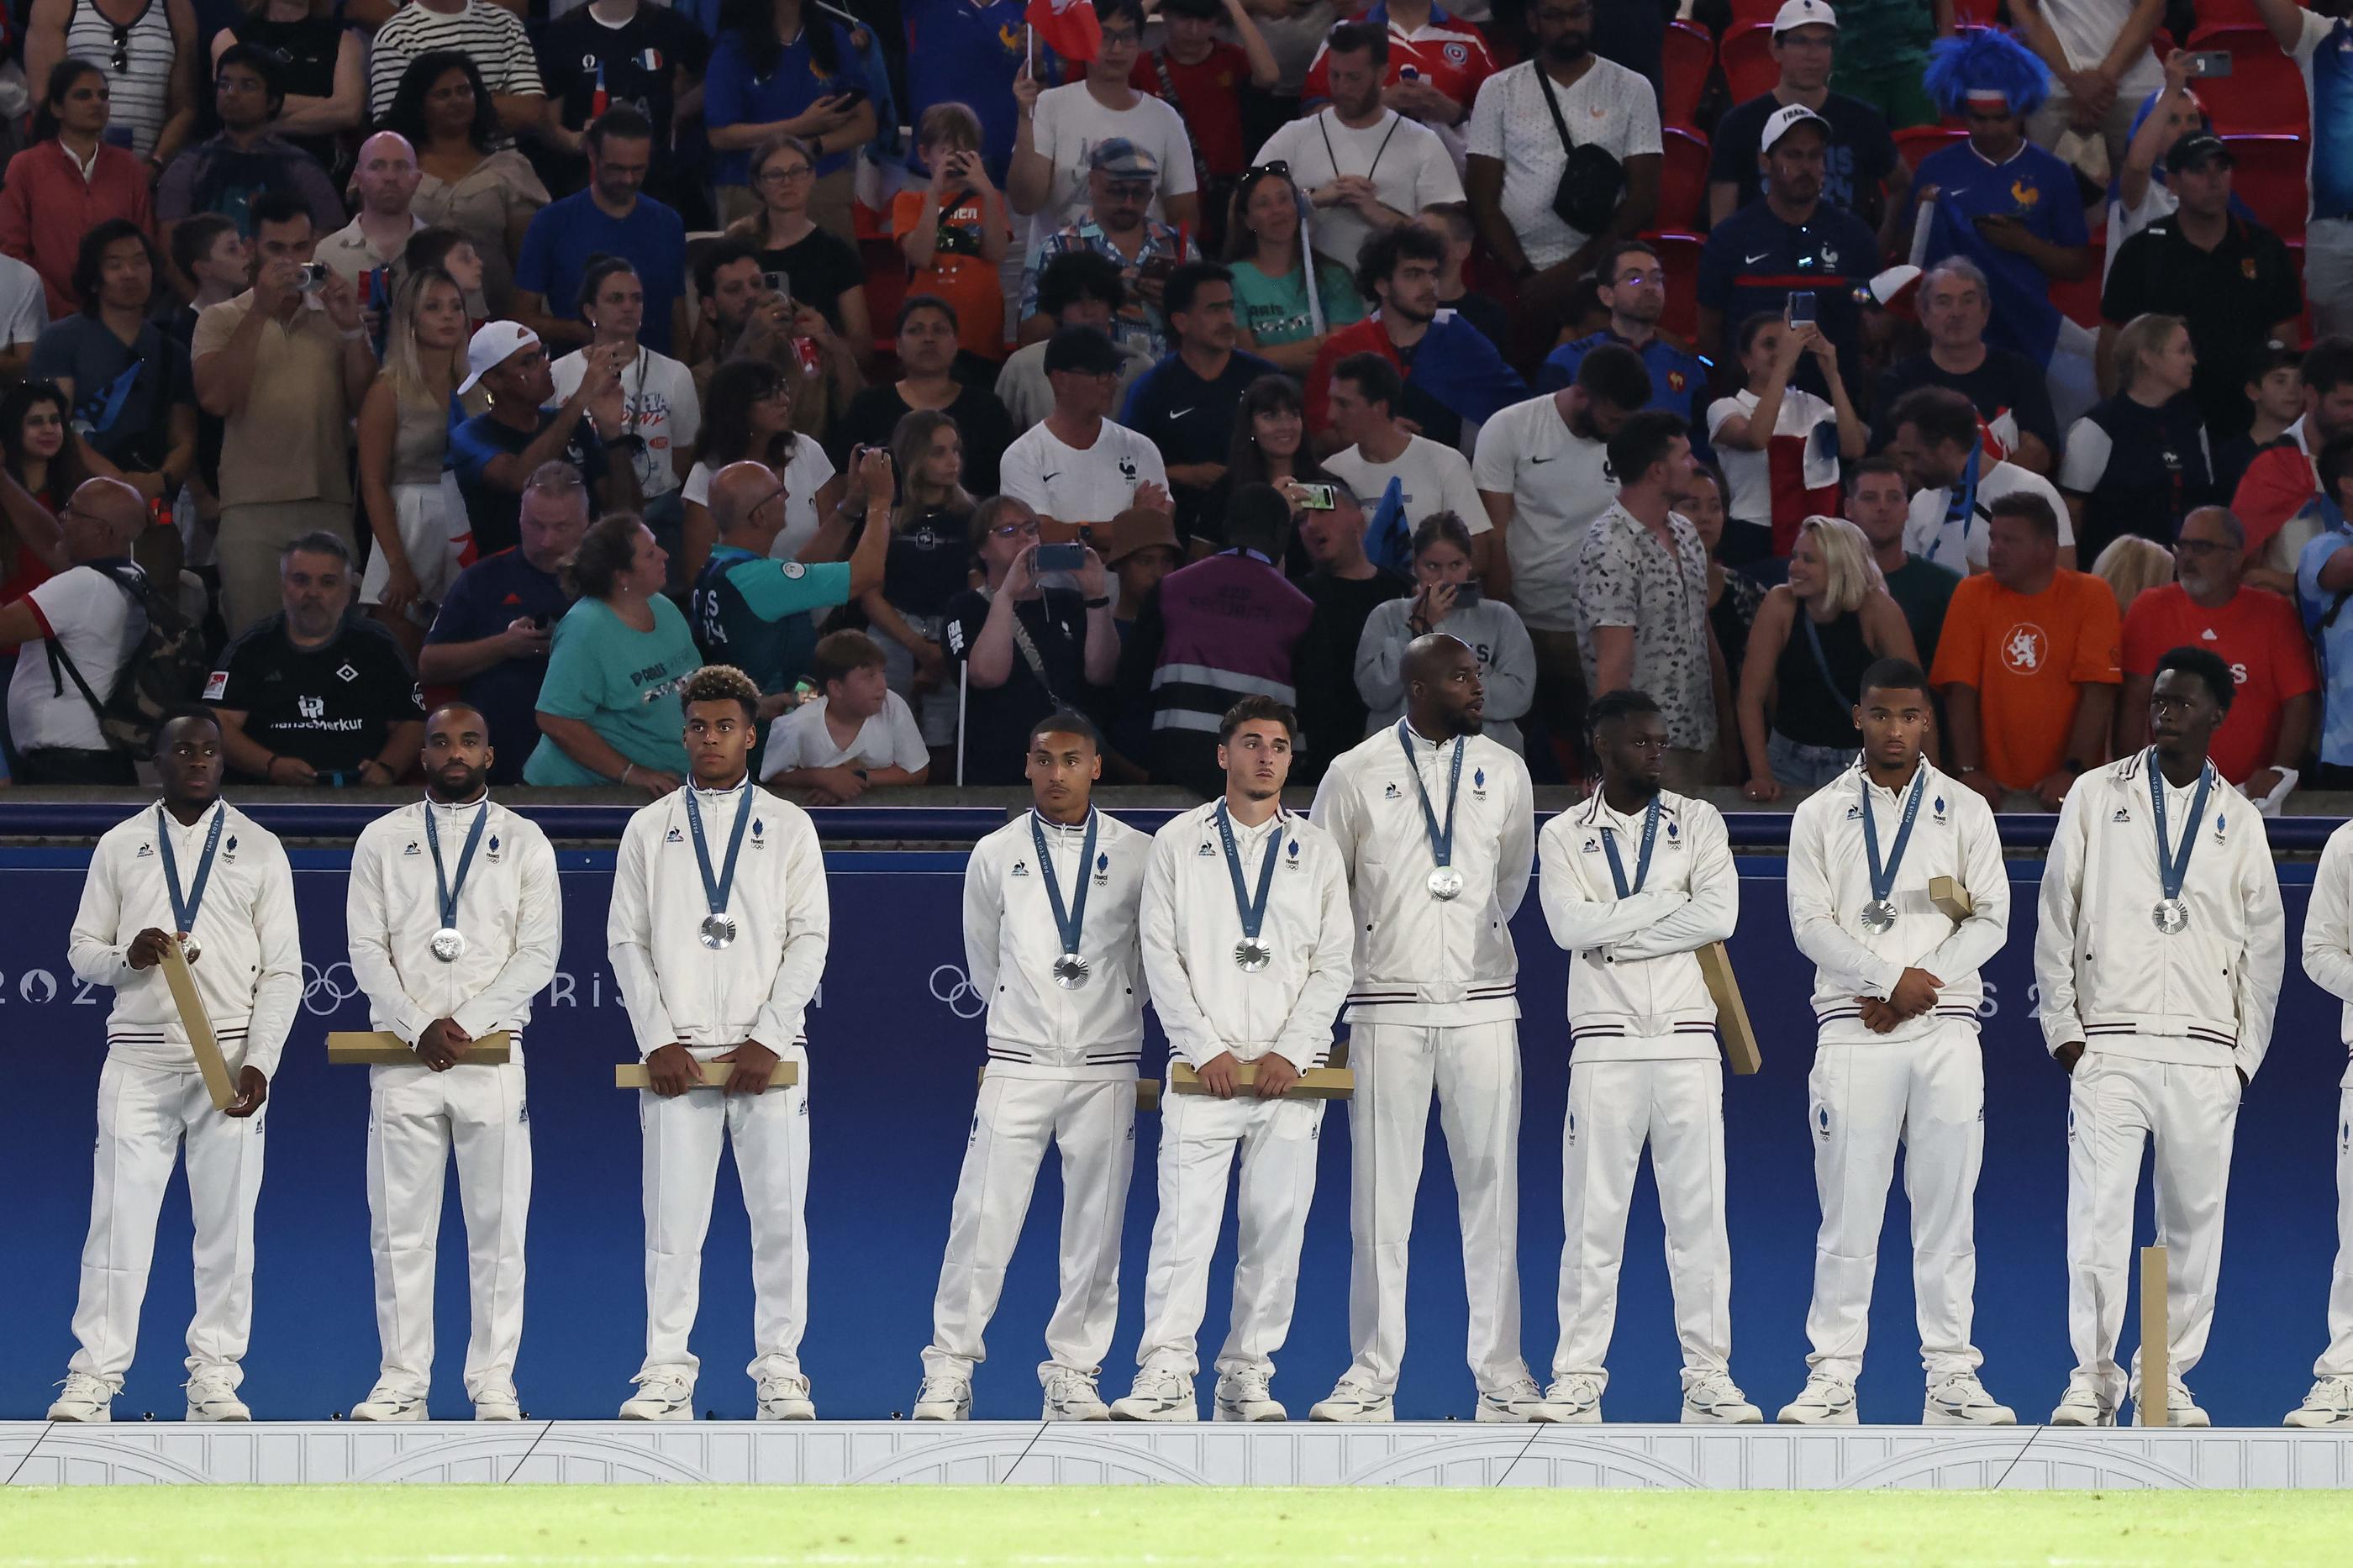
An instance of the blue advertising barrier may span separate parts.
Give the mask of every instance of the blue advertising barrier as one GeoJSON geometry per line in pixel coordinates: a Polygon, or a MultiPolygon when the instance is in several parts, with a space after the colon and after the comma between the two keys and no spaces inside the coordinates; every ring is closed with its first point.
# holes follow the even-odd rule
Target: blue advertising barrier
{"type": "MultiPolygon", "coordinates": [[[[980,1000],[966,984],[958,919],[962,853],[874,852],[829,855],[835,931],[824,988],[810,1018],[812,1283],[805,1361],[821,1415],[881,1418],[911,1404],[981,1053],[980,1000]]],[[[610,852],[563,852],[564,961],[530,1028],[530,1111],[536,1167],[520,1390],[539,1417],[609,1418],[640,1358],[643,1315],[637,1100],[611,1087],[611,1065],[635,1056],[604,952],[610,852]]],[[[377,1365],[364,1180],[366,1070],[325,1066],[323,1033],[366,1024],[344,952],[344,852],[295,851],[305,965],[305,1005],[269,1100],[268,1173],[258,1216],[256,1313],[245,1394],[259,1418],[327,1418],[364,1395],[377,1365]]],[[[107,994],[74,981],[64,961],[86,850],[0,850],[0,1023],[9,1092],[0,1103],[0,1252],[9,1274],[0,1325],[0,1418],[37,1417],[62,1373],[90,1184],[90,1159],[107,994]]],[[[2303,976],[2294,955],[2308,889],[2291,884],[2288,974],[2272,1054],[2244,1100],[2213,1343],[2190,1382],[2219,1424],[2272,1424],[2300,1397],[2321,1347],[2335,1234],[2334,1163],[2342,1049],[2337,1005],[2303,976]]],[[[1817,1209],[1806,1115],[1811,971],[1789,940],[1779,863],[1760,856],[1741,861],[1744,913],[1731,948],[1766,1056],[1763,1073],[1726,1082],[1736,1375],[1768,1414],[1801,1384],[1817,1209]]],[[[1978,1194],[1978,1333],[1991,1392],[2035,1421],[2056,1401],[2069,1363],[2064,1316],[2064,1083],[2031,1018],[2034,866],[2020,863],[2010,942],[1988,970],[1986,1154],[1978,1194]]],[[[1558,1163],[1567,1069],[1564,955],[1549,942],[1533,889],[1514,926],[1521,954],[1525,1109],[1521,1138],[1523,1340],[1538,1378],[1548,1375],[1562,1231],[1558,1163]]],[[[1436,1129],[1417,1211],[1401,1416],[1467,1415],[1472,1403],[1455,1204],[1436,1129]]],[[[1346,1365],[1348,1122],[1328,1116],[1293,1338],[1279,1358],[1278,1394],[1299,1416],[1346,1365]]],[[[1605,1412],[1616,1420],[1673,1420],[1678,1371],[1654,1191],[1646,1170],[1635,1196],[1605,1412]]],[[[976,1416],[1033,1418],[1040,1333],[1053,1298],[1060,1187],[1050,1159],[977,1374],[976,1416]]],[[[750,1298],[744,1219],[731,1170],[723,1173],[704,1263],[699,1405],[723,1416],[749,1416],[750,1298]]],[[[185,1188],[175,1176],[163,1222],[138,1352],[117,1416],[178,1418],[183,1332],[191,1307],[185,1188]]],[[[1866,1419],[1916,1420],[1920,1386],[1901,1176],[1891,1196],[1862,1401],[1866,1419]]],[[[1155,1188],[1158,1118],[1140,1118],[1118,1327],[1103,1382],[1115,1394],[1132,1376],[1155,1188]]],[[[464,1418],[465,1254],[451,1179],[439,1272],[437,1417],[464,1418]]],[[[1203,1361],[1223,1334],[1229,1262],[1213,1279],[1203,1361]]],[[[2145,1196],[2137,1239],[2152,1232],[2145,1196]]]]}

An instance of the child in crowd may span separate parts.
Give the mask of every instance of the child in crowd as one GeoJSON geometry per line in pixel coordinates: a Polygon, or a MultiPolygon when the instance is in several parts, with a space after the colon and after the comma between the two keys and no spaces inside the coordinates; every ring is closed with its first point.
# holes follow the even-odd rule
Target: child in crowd
{"type": "Polygon", "coordinates": [[[1000,269],[1009,245],[1010,228],[1003,195],[990,182],[981,158],[982,129],[973,110],[960,102],[942,102],[926,109],[919,122],[917,139],[921,165],[931,173],[927,186],[900,191],[892,207],[892,227],[912,271],[908,295],[935,294],[955,308],[960,350],[995,363],[1005,357],[1004,290],[1000,269]]]}
{"type": "Polygon", "coordinates": [[[778,789],[799,792],[809,805],[840,805],[855,799],[871,788],[924,784],[931,761],[909,704],[887,686],[883,649],[862,632],[845,630],[821,637],[815,648],[811,673],[819,693],[777,721],[770,729],[761,770],[762,781],[778,789]]]}

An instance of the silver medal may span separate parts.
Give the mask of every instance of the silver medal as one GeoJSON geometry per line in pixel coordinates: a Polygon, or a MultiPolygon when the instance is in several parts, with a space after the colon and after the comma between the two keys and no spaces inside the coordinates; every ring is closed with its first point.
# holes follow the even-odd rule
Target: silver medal
{"type": "Polygon", "coordinates": [[[732,944],[738,933],[738,928],[733,917],[722,913],[714,913],[706,916],[700,925],[700,940],[703,945],[712,950],[723,950],[732,944]]]}
{"type": "Polygon", "coordinates": [[[1079,953],[1066,952],[1057,956],[1052,963],[1051,973],[1054,983],[1065,990],[1077,990],[1085,986],[1090,977],[1090,966],[1079,953]]]}
{"type": "Polygon", "coordinates": [[[1875,934],[1883,934],[1892,930],[1896,919],[1895,906],[1891,900],[1875,900],[1865,903],[1860,914],[1860,922],[1866,931],[1875,934]]]}
{"type": "Polygon", "coordinates": [[[1465,878],[1461,870],[1450,865],[1436,868],[1430,873],[1427,883],[1430,893],[1434,899],[1443,901],[1454,900],[1464,890],[1465,878]]]}
{"type": "Polygon", "coordinates": [[[436,931],[430,941],[430,952],[436,959],[445,963],[453,963],[463,956],[467,949],[467,938],[453,927],[444,927],[436,931]]]}
{"type": "Polygon", "coordinates": [[[1234,962],[1243,972],[1255,973],[1263,971],[1270,965],[1272,957],[1271,949],[1267,944],[1255,939],[1246,939],[1237,943],[1234,950],[1234,962]]]}
{"type": "Polygon", "coordinates": [[[2152,910],[2153,924],[2159,932],[2168,935],[2178,934],[2186,929],[2189,920],[2189,912],[2186,901],[2179,897],[2158,900],[2152,910]]]}
{"type": "Polygon", "coordinates": [[[191,964],[195,963],[201,955],[201,948],[197,942],[190,935],[180,933],[179,942],[185,961],[191,964]]]}

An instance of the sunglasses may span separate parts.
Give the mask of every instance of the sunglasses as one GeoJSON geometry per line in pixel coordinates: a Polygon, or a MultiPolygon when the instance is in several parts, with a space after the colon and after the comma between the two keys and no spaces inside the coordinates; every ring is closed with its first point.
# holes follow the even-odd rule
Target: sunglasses
{"type": "Polygon", "coordinates": [[[112,34],[111,47],[111,62],[113,69],[119,74],[128,74],[130,67],[131,27],[122,25],[109,23],[112,34]]]}
{"type": "Polygon", "coordinates": [[[1288,180],[1292,177],[1290,166],[1287,162],[1277,160],[1246,168],[1240,176],[1241,184],[1248,184],[1264,177],[1279,177],[1288,180]]]}

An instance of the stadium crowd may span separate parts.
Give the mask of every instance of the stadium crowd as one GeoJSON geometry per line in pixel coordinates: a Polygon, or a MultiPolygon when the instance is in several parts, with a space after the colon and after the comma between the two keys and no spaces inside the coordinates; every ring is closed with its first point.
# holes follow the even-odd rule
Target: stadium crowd
{"type": "Polygon", "coordinates": [[[1672,789],[1735,785],[1760,803],[1831,779],[1854,758],[1857,679],[1876,658],[1916,659],[1940,699],[1939,762],[2000,806],[2053,810],[2082,771],[2142,746],[2158,658],[2185,643],[2220,654],[2240,684],[2214,761],[2265,808],[2353,773],[2353,142],[2316,135],[2353,94],[2347,0],[1694,0],[1380,1],[1353,15],[1324,0],[26,0],[7,16],[0,284],[0,642],[14,645],[4,761],[19,784],[132,783],[136,713],[198,694],[221,711],[232,775],[247,784],[385,785],[415,776],[427,705],[446,692],[488,717],[500,782],[672,790],[687,771],[669,699],[706,661],[743,667],[762,688],[762,780],[815,804],[922,785],[1018,784],[1029,725],[1065,706],[1101,721],[1108,780],[1219,792],[1219,716],[1251,694],[1296,705],[1302,784],[1399,709],[1407,643],[1443,629],[1476,652],[1493,732],[1544,783],[1580,783],[1586,694],[1638,687],[1665,713],[1672,789]]]}

